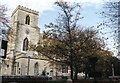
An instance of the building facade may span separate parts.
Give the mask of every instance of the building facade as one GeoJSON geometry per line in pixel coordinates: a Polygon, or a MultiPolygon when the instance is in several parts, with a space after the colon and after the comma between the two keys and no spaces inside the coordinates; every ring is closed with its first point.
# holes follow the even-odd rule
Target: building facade
{"type": "MultiPolygon", "coordinates": [[[[7,55],[6,59],[3,60],[2,65],[2,72],[1,70],[2,75],[41,75],[43,71],[47,71],[45,72],[50,76],[57,76],[57,75],[61,76],[62,74],[61,66],[56,66],[55,63],[52,62],[52,63],[44,57],[40,56],[37,52],[33,51],[30,50],[30,45],[38,45],[36,44],[40,41],[42,41],[42,37],[40,33],[40,30],[38,26],[38,18],[39,12],[36,11],[19,5],[13,12],[11,18],[11,27],[8,32],[8,44],[7,55]]],[[[63,69],[63,70],[67,71],[64,69],[63,69]]],[[[68,72],[65,73],[68,74],[68,72]]]]}

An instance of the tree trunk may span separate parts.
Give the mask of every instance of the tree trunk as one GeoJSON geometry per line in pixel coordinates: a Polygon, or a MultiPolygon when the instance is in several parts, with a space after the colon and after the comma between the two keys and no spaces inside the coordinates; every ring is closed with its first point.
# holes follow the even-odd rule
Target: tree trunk
{"type": "Polygon", "coordinates": [[[85,74],[85,79],[87,79],[88,75],[87,77],[88,73],[86,71],[85,74]]]}
{"type": "Polygon", "coordinates": [[[73,65],[70,65],[71,73],[71,78],[73,81],[73,65]]]}
{"type": "Polygon", "coordinates": [[[77,80],[78,78],[77,74],[78,74],[77,68],[75,71],[74,79],[77,80]]]}

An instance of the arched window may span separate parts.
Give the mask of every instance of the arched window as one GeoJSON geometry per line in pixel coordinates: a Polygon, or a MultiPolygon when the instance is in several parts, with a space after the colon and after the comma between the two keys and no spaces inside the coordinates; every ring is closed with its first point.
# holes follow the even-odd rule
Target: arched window
{"type": "Polygon", "coordinates": [[[23,42],[23,51],[27,51],[28,49],[28,38],[25,38],[23,42]]]}
{"type": "Polygon", "coordinates": [[[34,66],[34,75],[39,75],[39,65],[37,61],[34,66]]]}
{"type": "Polygon", "coordinates": [[[53,70],[50,71],[50,76],[53,76],[53,70]]]}
{"type": "Polygon", "coordinates": [[[25,24],[31,25],[30,24],[30,18],[28,14],[26,17],[25,24]]]}
{"type": "Polygon", "coordinates": [[[62,73],[68,73],[68,66],[64,64],[62,64],[62,73]]]}

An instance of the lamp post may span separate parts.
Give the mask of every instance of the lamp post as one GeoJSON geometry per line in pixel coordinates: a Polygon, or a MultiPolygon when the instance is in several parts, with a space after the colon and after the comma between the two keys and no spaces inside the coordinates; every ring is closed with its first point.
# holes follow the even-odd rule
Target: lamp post
{"type": "Polygon", "coordinates": [[[112,76],[114,77],[115,76],[114,71],[114,65],[112,63],[112,76]]]}
{"type": "Polygon", "coordinates": [[[26,53],[28,57],[27,70],[27,75],[29,75],[29,73],[30,69],[29,71],[30,65],[30,59],[33,55],[33,51],[27,51],[27,53],[26,53]]]}

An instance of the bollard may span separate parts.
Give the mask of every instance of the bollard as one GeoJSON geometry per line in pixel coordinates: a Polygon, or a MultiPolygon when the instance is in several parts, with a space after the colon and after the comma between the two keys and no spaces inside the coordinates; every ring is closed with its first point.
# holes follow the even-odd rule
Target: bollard
{"type": "Polygon", "coordinates": [[[67,83],[72,83],[72,79],[68,78],[70,79],[67,79],[67,83]]]}

